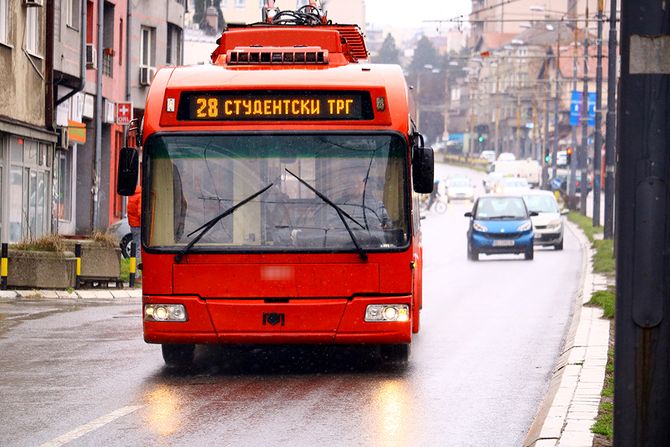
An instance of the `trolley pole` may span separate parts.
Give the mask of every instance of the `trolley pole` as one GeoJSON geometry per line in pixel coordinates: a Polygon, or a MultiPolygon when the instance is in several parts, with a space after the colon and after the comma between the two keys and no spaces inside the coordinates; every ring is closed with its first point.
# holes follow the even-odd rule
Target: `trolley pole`
{"type": "Polygon", "coordinates": [[[581,116],[582,136],[581,147],[578,153],[579,167],[581,171],[580,188],[580,210],[581,214],[586,215],[587,211],[588,179],[588,148],[589,150],[588,140],[588,77],[589,37],[588,32],[588,2],[586,6],[584,34],[584,52],[582,105],[581,116]]]}
{"type": "Polygon", "coordinates": [[[670,386],[670,283],[667,278],[670,267],[670,187],[670,61],[670,17],[667,3],[656,0],[621,0],[621,66],[619,116],[624,118],[618,123],[617,222],[616,239],[617,249],[615,377],[614,406],[614,447],[651,447],[667,445],[670,438],[670,386]]]}
{"type": "Polygon", "coordinates": [[[608,51],[608,81],[607,104],[606,129],[605,170],[604,236],[605,239],[612,239],[614,235],[614,201],[615,181],[614,177],[615,169],[616,110],[616,83],[617,79],[616,66],[617,55],[616,51],[617,45],[617,29],[616,20],[617,0],[611,0],[610,9],[608,51]]]}
{"type": "Polygon", "coordinates": [[[600,226],[601,178],[601,168],[602,162],[601,158],[602,140],[601,128],[602,122],[601,107],[602,109],[602,44],[604,0],[598,0],[597,25],[597,56],[596,79],[595,127],[594,144],[593,173],[594,182],[593,187],[593,211],[592,222],[593,226],[600,226]]]}

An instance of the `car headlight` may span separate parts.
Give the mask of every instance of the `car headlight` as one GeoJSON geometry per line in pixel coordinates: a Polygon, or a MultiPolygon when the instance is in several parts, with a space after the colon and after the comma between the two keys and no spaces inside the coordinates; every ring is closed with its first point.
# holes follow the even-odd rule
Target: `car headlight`
{"type": "Polygon", "coordinates": [[[144,321],[150,321],[165,322],[169,321],[174,322],[183,322],[187,321],[187,314],[184,305],[180,304],[145,304],[144,309],[144,321]]]}
{"type": "Polygon", "coordinates": [[[480,223],[474,222],[473,225],[473,229],[477,231],[484,232],[488,232],[488,228],[480,223]]]}
{"type": "Polygon", "coordinates": [[[365,319],[366,322],[391,322],[389,321],[405,322],[409,320],[409,305],[393,304],[385,304],[379,305],[375,304],[366,306],[365,319]]]}
{"type": "Polygon", "coordinates": [[[561,227],[562,221],[560,220],[555,220],[548,223],[547,228],[552,229],[557,229],[561,227]]]}
{"type": "Polygon", "coordinates": [[[521,232],[530,230],[532,226],[532,225],[530,221],[527,221],[520,225],[517,229],[517,231],[521,232]]]}

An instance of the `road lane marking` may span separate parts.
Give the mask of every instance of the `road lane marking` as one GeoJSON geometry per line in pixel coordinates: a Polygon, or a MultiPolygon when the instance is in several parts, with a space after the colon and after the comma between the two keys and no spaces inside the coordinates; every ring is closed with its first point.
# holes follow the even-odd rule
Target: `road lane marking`
{"type": "Polygon", "coordinates": [[[96,419],[52,440],[40,445],[39,447],[59,447],[64,445],[112,422],[117,419],[127,415],[143,407],[144,406],[126,406],[96,419]]]}

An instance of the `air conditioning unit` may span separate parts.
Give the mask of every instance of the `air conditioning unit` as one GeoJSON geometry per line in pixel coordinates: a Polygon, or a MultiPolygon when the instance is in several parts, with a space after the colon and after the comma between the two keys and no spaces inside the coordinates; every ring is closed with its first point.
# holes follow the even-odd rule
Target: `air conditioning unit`
{"type": "Polygon", "coordinates": [[[147,86],[149,86],[157,70],[153,67],[140,67],[140,85],[147,86]]]}
{"type": "Polygon", "coordinates": [[[97,52],[95,46],[92,44],[86,44],[86,67],[89,69],[96,69],[97,67],[97,52]]]}
{"type": "Polygon", "coordinates": [[[43,0],[24,0],[24,4],[28,7],[39,7],[43,6],[43,0]]]}
{"type": "Polygon", "coordinates": [[[56,145],[57,149],[65,150],[69,148],[69,133],[67,127],[57,127],[57,141],[56,145]]]}

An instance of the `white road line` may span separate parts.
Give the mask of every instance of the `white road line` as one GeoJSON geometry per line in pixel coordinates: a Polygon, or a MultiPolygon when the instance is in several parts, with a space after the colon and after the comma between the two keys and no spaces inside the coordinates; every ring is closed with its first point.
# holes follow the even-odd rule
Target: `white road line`
{"type": "Polygon", "coordinates": [[[103,426],[112,422],[117,419],[127,415],[143,407],[141,406],[126,406],[96,419],[52,440],[40,445],[39,447],[60,447],[93,431],[103,426]]]}

